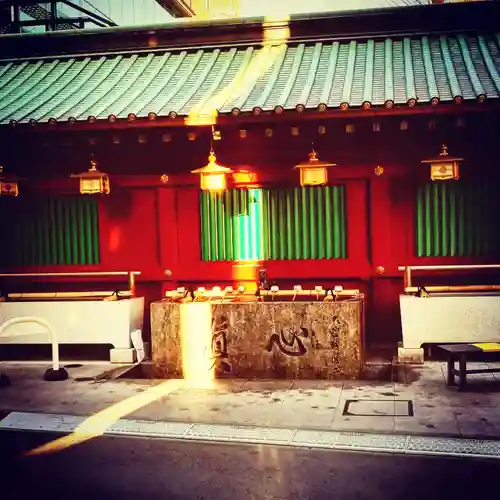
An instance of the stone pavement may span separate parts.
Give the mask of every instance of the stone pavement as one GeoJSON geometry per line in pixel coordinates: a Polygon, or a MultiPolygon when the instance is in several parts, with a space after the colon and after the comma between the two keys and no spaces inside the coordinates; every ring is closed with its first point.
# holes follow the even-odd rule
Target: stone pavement
{"type": "MultiPolygon", "coordinates": [[[[460,393],[445,386],[445,363],[427,362],[423,365],[401,365],[396,374],[395,381],[343,381],[267,380],[228,379],[216,381],[211,387],[203,389],[189,387],[183,380],[111,379],[98,376],[117,367],[106,363],[85,363],[79,366],[66,365],[70,376],[68,380],[60,382],[44,382],[42,376],[48,365],[41,363],[23,364],[11,362],[1,364],[1,370],[11,378],[12,386],[0,390],[0,415],[12,411],[88,416],[112,408],[117,418],[171,422],[183,422],[262,427],[388,433],[480,438],[500,438],[500,374],[483,374],[470,377],[468,392],[460,393]]],[[[378,373],[375,377],[388,367],[379,367],[378,373]]],[[[479,368],[485,365],[480,363],[471,363],[479,368]]]]}

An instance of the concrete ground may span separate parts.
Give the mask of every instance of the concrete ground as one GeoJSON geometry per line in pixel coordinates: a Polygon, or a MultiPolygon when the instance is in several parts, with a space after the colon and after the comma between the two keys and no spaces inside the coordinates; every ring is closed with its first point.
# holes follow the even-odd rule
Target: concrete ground
{"type": "MultiPolygon", "coordinates": [[[[48,367],[46,363],[22,363],[9,362],[1,364],[0,369],[10,377],[12,386],[0,389],[0,414],[14,411],[89,416],[105,410],[112,411],[114,418],[284,428],[410,434],[459,437],[500,438],[500,373],[470,376],[468,392],[460,393],[445,384],[445,364],[438,362],[427,362],[423,365],[402,365],[396,374],[395,381],[343,381],[267,380],[228,379],[216,381],[211,387],[203,389],[190,387],[182,380],[110,379],[108,370],[117,370],[116,365],[96,362],[66,366],[71,378],[61,382],[43,382],[43,374],[48,367]]],[[[372,378],[378,378],[388,368],[374,366],[372,378]]],[[[485,365],[476,362],[477,368],[485,365]]]]}
{"type": "Polygon", "coordinates": [[[406,456],[386,454],[340,452],[306,447],[297,448],[269,445],[209,443],[123,437],[100,437],[57,453],[25,456],[26,452],[53,440],[53,433],[0,431],[0,461],[2,498],[20,500],[69,498],[73,500],[105,499],[231,500],[239,499],[252,500],[329,500],[333,499],[354,500],[484,499],[493,498],[498,487],[496,480],[500,467],[500,461],[429,456],[406,456]]]}

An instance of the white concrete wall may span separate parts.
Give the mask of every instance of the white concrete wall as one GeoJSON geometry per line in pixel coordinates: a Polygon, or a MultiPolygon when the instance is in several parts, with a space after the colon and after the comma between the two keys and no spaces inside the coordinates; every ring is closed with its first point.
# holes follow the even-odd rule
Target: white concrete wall
{"type": "Polygon", "coordinates": [[[500,342],[500,295],[476,295],[434,296],[421,298],[408,295],[401,295],[400,300],[403,340],[403,348],[419,348],[424,343],[500,342]]]}
{"type": "MultiPolygon", "coordinates": [[[[85,344],[89,343],[102,344],[111,344],[117,349],[126,349],[132,347],[130,333],[137,329],[143,330],[144,297],[139,297],[117,301],[67,301],[33,302],[0,302],[0,325],[11,319],[30,316],[42,318],[51,324],[56,334],[59,343],[85,344]]],[[[11,326],[0,338],[0,343],[21,344],[44,344],[50,342],[47,334],[41,326],[30,323],[11,326]]]]}

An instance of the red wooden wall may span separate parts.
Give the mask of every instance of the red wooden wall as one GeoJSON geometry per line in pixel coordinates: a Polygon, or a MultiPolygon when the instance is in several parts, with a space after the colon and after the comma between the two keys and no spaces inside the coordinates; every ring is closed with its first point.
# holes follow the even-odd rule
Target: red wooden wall
{"type": "MultiPolygon", "coordinates": [[[[449,119],[438,132],[428,130],[428,118],[422,118],[406,132],[399,129],[400,118],[387,123],[384,134],[376,135],[371,129],[372,121],[361,121],[354,134],[345,134],[345,122],[333,120],[326,138],[322,138],[319,146],[320,158],[337,162],[339,166],[331,171],[332,180],[346,185],[348,258],[336,260],[272,261],[265,263],[269,277],[283,283],[309,285],[336,285],[360,288],[368,297],[368,342],[397,342],[400,335],[400,326],[398,298],[403,286],[399,265],[471,263],[470,259],[448,259],[417,258],[413,256],[414,194],[417,184],[427,178],[427,171],[419,164],[423,157],[436,154],[442,141],[448,142],[451,152],[468,158],[461,181],[466,183],[480,164],[485,173],[494,165],[494,130],[479,133],[474,124],[458,130],[449,119]],[[379,164],[385,169],[382,176],[375,175],[374,169],[379,164]]],[[[227,262],[201,262],[197,177],[186,173],[206,162],[207,141],[185,141],[185,131],[180,131],[179,140],[169,144],[134,144],[128,139],[117,151],[105,144],[99,147],[100,168],[112,173],[112,194],[99,201],[100,265],[69,269],[59,266],[35,271],[138,270],[142,273],[138,281],[138,292],[145,295],[147,302],[159,299],[164,289],[186,284],[211,286],[232,283],[234,264],[227,262]],[[163,184],[159,178],[162,172],[169,172],[169,181],[163,184]]],[[[305,158],[310,147],[310,135],[304,134],[292,144],[289,127],[282,126],[271,139],[265,138],[262,130],[250,130],[249,139],[237,139],[238,128],[228,131],[226,143],[217,144],[220,162],[232,166],[240,164],[255,169],[263,183],[271,185],[298,185],[298,173],[289,168],[305,158]]],[[[67,163],[81,165],[81,157],[86,157],[82,146],[58,155],[61,172],[68,173],[67,163]]],[[[78,189],[72,181],[51,183],[40,179],[36,189],[49,189],[53,192],[78,189]]],[[[44,142],[45,154],[34,147],[32,153],[41,165],[50,156],[53,171],[57,170],[49,150],[58,146],[55,138],[52,147],[44,142]]],[[[12,160],[22,173],[22,160],[12,160]]]]}

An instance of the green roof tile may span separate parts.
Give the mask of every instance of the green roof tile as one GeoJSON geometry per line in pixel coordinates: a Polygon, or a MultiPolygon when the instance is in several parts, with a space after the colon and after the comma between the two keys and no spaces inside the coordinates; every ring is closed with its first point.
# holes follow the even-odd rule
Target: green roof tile
{"type": "MultiPolygon", "coordinates": [[[[125,108],[116,115],[121,119],[131,113],[141,116],[147,115],[150,112],[157,112],[163,101],[163,93],[168,86],[187,56],[187,52],[184,51],[178,54],[171,55],[165,65],[164,65],[155,79],[149,86],[141,89],[141,93],[134,101],[130,103],[127,111],[125,108]]],[[[111,113],[111,109],[108,111],[111,113]]]]}
{"type": "Polygon", "coordinates": [[[385,84],[384,99],[384,103],[390,102],[394,103],[395,99],[394,86],[394,77],[393,54],[393,45],[392,40],[386,38],[385,43],[385,67],[384,80],[385,84]]]}
{"type": "Polygon", "coordinates": [[[116,118],[158,116],[186,116],[190,114],[254,112],[271,110],[379,106],[393,104],[449,102],[456,98],[467,100],[499,98],[500,94],[500,36],[444,35],[353,41],[314,42],[256,46],[245,46],[149,53],[78,57],[73,56],[27,61],[0,61],[0,123],[56,120],[60,121],[116,118]]]}
{"type": "Polygon", "coordinates": [[[373,40],[369,40],[366,45],[365,71],[364,80],[364,84],[362,90],[363,94],[362,103],[371,103],[373,94],[374,65],[374,61],[375,53],[374,51],[375,45],[373,40]]]}
{"type": "Polygon", "coordinates": [[[425,97],[429,100],[435,99],[439,99],[439,93],[436,80],[436,73],[433,65],[430,47],[428,37],[422,37],[422,60],[424,68],[424,72],[427,82],[426,80],[428,94],[424,97],[425,96],[419,96],[422,101],[425,97]]]}
{"type": "Polygon", "coordinates": [[[305,106],[308,102],[309,98],[316,76],[319,61],[322,49],[322,43],[317,43],[313,46],[309,46],[305,48],[300,67],[299,68],[296,79],[293,85],[289,96],[284,107],[287,109],[292,109],[298,105],[305,106]]]}
{"type": "MultiPolygon", "coordinates": [[[[324,74],[322,85],[321,95],[319,101],[316,105],[327,105],[329,101],[331,91],[335,74],[336,74],[337,64],[339,52],[339,42],[335,42],[329,47],[324,47],[327,54],[329,48],[329,56],[326,62],[327,66],[323,72],[320,66],[320,74],[324,74]]],[[[325,61],[320,59],[320,65],[325,66],[325,61]]],[[[321,76],[317,79],[321,82],[321,76]]]]}
{"type": "MultiPolygon", "coordinates": [[[[483,36],[478,36],[478,42],[479,48],[486,67],[496,88],[497,91],[500,92],[500,76],[499,71],[496,66],[492,56],[488,49],[492,47],[487,42],[483,36]]],[[[479,54],[476,60],[480,63],[480,59],[479,54]]]]}

